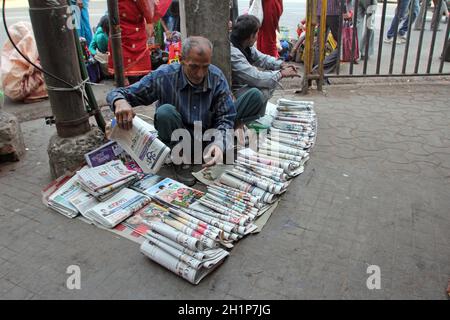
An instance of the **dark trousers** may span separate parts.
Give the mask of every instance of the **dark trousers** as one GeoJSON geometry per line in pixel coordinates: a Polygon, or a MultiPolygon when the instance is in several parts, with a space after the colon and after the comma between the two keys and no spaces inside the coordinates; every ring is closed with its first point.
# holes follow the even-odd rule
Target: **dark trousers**
{"type": "MultiPolygon", "coordinates": [[[[192,137],[193,133],[192,130],[188,128],[184,124],[180,113],[176,110],[175,106],[169,104],[165,104],[158,107],[155,113],[155,127],[158,132],[159,139],[171,148],[178,142],[171,142],[171,138],[172,134],[176,129],[185,128],[189,130],[192,137]]],[[[237,99],[235,103],[237,111],[236,120],[244,123],[248,123],[261,117],[265,114],[265,100],[261,91],[253,87],[237,99]]]]}
{"type": "MultiPolygon", "coordinates": [[[[328,33],[328,29],[332,34],[332,35],[336,42],[340,41],[339,40],[338,38],[339,28],[339,16],[337,15],[327,15],[326,18],[326,36],[328,33]]],[[[318,23],[320,23],[320,20],[321,16],[318,16],[318,23]]],[[[325,44],[327,40],[325,36],[325,44]]]]}

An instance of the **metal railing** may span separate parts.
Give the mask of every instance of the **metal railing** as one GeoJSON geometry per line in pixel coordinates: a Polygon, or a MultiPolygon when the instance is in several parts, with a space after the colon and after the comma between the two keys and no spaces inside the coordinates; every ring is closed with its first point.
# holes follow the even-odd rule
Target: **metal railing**
{"type": "MultiPolygon", "coordinates": [[[[427,12],[430,7],[429,1],[423,0],[422,7],[416,19],[420,19],[415,25],[421,25],[419,35],[412,33],[413,19],[408,19],[408,28],[405,40],[404,36],[398,44],[400,23],[404,21],[398,17],[399,13],[396,8],[395,13],[396,18],[392,27],[394,31],[391,43],[384,43],[384,36],[388,19],[387,14],[388,0],[383,0],[382,4],[380,22],[377,28],[373,28],[373,46],[376,55],[376,59],[369,59],[369,36],[365,36],[365,42],[360,41],[362,48],[357,45],[357,27],[361,27],[362,23],[358,24],[358,7],[361,0],[354,0],[354,14],[352,18],[353,26],[351,52],[351,57],[355,57],[355,51],[359,50],[361,58],[357,60],[352,59],[345,63],[341,61],[342,47],[342,28],[344,21],[343,15],[346,5],[346,0],[307,0],[306,13],[307,17],[305,42],[303,92],[307,92],[313,80],[317,82],[317,90],[322,90],[324,78],[363,77],[401,77],[424,76],[445,76],[450,75],[450,63],[445,64],[445,55],[449,45],[450,19],[448,17],[445,31],[438,36],[438,30],[442,16],[440,10],[444,0],[438,0],[431,21],[432,26],[431,33],[426,30],[427,12]],[[340,1],[339,29],[336,49],[338,58],[333,73],[324,73],[325,43],[327,38],[326,21],[326,10],[328,1],[340,1]],[[319,18],[317,14],[318,1],[323,1],[319,18]],[[424,48],[425,40],[429,43],[428,57],[424,48]],[[375,46],[375,39],[378,34],[378,45],[375,46]],[[399,49],[399,43],[404,44],[404,48],[399,49]],[[390,47],[390,55],[386,55],[387,51],[390,47]],[[316,27],[319,35],[315,37],[316,27]],[[407,64],[413,59],[414,64],[407,64]],[[440,49],[436,45],[441,45],[440,49]]],[[[410,0],[407,14],[412,13],[415,0],[410,0]]],[[[367,22],[364,27],[364,32],[368,35],[370,31],[367,22]]],[[[390,11],[396,4],[390,4],[390,11]]]]}

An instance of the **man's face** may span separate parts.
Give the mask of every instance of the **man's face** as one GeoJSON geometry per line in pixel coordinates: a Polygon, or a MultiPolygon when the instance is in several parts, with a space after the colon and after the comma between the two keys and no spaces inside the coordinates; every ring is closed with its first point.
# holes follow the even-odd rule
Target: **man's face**
{"type": "Polygon", "coordinates": [[[211,63],[211,59],[212,53],[210,48],[203,48],[203,51],[196,48],[192,48],[189,53],[187,57],[181,57],[181,63],[183,66],[183,70],[186,76],[192,84],[198,85],[202,83],[208,73],[208,68],[211,63]]]}

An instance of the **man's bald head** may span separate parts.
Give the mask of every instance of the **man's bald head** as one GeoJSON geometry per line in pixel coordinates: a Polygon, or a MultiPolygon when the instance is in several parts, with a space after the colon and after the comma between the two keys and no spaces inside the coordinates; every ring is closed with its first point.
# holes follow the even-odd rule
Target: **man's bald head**
{"type": "Polygon", "coordinates": [[[202,56],[206,54],[212,55],[213,47],[213,43],[212,45],[211,41],[206,38],[199,36],[192,36],[185,39],[182,44],[182,50],[181,54],[184,59],[188,58],[189,54],[190,54],[191,50],[195,49],[197,54],[202,56]]]}

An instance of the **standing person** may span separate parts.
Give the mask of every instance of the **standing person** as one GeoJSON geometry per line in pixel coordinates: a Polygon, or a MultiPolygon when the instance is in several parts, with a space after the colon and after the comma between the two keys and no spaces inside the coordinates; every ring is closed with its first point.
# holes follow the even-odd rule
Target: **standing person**
{"type": "MultiPolygon", "coordinates": [[[[147,74],[152,70],[151,63],[150,50],[147,46],[147,37],[146,24],[151,24],[161,18],[165,13],[170,4],[171,0],[159,0],[153,9],[148,7],[148,2],[144,0],[118,0],[119,20],[121,32],[123,60],[124,68],[124,74],[126,78],[126,86],[135,79],[147,74]]],[[[108,70],[110,74],[114,73],[112,54],[108,60],[108,70]]],[[[111,52],[111,41],[109,41],[109,52],[111,52]]]]}
{"type": "Polygon", "coordinates": [[[364,59],[365,49],[366,45],[367,37],[369,38],[368,59],[374,52],[375,19],[375,15],[377,8],[377,0],[360,0],[358,5],[357,12],[357,25],[356,23],[358,38],[358,46],[360,51],[360,55],[361,59],[364,59]]]}
{"type": "Polygon", "coordinates": [[[70,0],[70,4],[78,6],[79,10],[80,10],[80,14],[75,13],[76,25],[80,28],[77,28],[78,35],[81,37],[85,38],[88,46],[89,46],[92,40],[92,31],[89,20],[89,14],[88,10],[89,4],[89,0],[70,0]]]}
{"type": "Polygon", "coordinates": [[[395,15],[392,21],[386,37],[384,42],[388,43],[392,43],[394,35],[398,32],[397,44],[402,44],[406,42],[406,36],[408,29],[409,23],[408,12],[410,1],[415,1],[413,4],[413,10],[410,18],[414,21],[417,16],[419,8],[418,7],[418,0],[399,0],[396,8],[395,15]],[[397,25],[397,31],[395,28],[397,25]],[[402,21],[404,23],[401,25],[402,21]]]}
{"type": "MultiPolygon", "coordinates": [[[[213,45],[208,39],[201,37],[189,37],[183,41],[182,46],[181,63],[163,65],[128,88],[116,88],[107,95],[107,101],[114,113],[119,127],[127,130],[131,128],[134,115],[133,107],[141,105],[149,105],[158,100],[155,115],[155,127],[158,132],[158,136],[169,148],[174,148],[179,142],[172,140],[172,133],[178,129],[185,129],[192,141],[201,143],[202,137],[194,136],[194,127],[199,125],[203,132],[209,129],[214,129],[214,141],[207,145],[202,155],[206,165],[211,165],[222,162],[224,153],[232,147],[232,129],[240,123],[247,123],[258,118],[264,107],[262,93],[255,89],[250,90],[234,102],[226,79],[221,70],[212,64],[213,45]]],[[[195,184],[195,179],[192,175],[192,164],[191,159],[183,159],[189,162],[173,166],[177,180],[189,186],[195,184]]]]}
{"type": "Polygon", "coordinates": [[[263,0],[262,3],[264,16],[261,27],[258,34],[257,45],[258,50],[263,53],[277,58],[280,56],[277,49],[277,39],[276,32],[278,28],[279,20],[283,12],[283,0],[263,0]]]}

